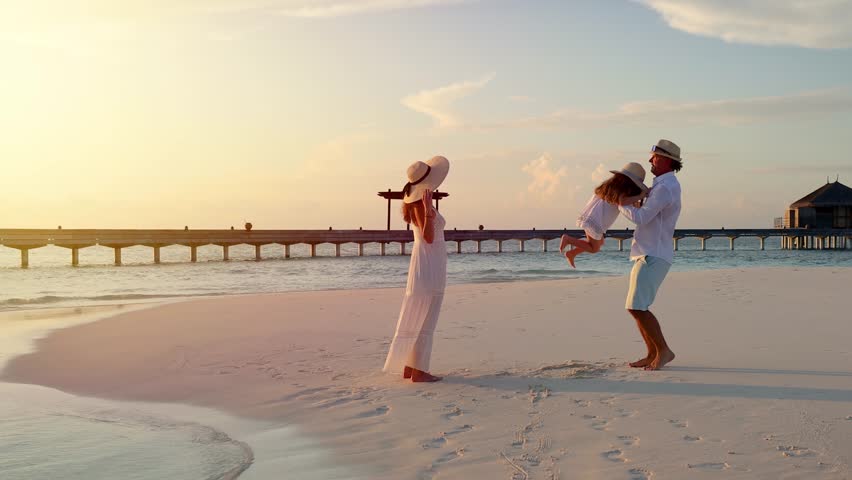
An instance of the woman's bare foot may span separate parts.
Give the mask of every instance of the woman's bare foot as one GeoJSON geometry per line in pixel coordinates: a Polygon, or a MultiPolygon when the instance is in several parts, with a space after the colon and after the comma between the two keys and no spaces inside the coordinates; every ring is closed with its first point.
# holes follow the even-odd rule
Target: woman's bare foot
{"type": "Polygon", "coordinates": [[[639,360],[629,363],[629,366],[633,368],[641,368],[645,367],[651,363],[657,355],[651,354],[647,356],[639,360]]]}
{"type": "Polygon", "coordinates": [[[575,240],[577,239],[568,235],[562,235],[561,238],[559,250],[561,253],[565,248],[565,247],[569,245],[573,245],[575,240]]]}
{"type": "Polygon", "coordinates": [[[411,378],[413,369],[410,367],[405,365],[403,373],[403,379],[404,377],[406,379],[411,378]]]}
{"type": "Polygon", "coordinates": [[[566,251],[564,255],[569,263],[573,268],[576,268],[575,263],[575,258],[580,252],[581,254],[581,250],[577,249],[573,249],[573,250],[566,251]]]}
{"type": "Polygon", "coordinates": [[[659,370],[664,366],[669,363],[675,358],[675,355],[669,348],[658,353],[657,357],[649,364],[643,368],[646,370],[659,370]]]}
{"type": "Polygon", "coordinates": [[[442,377],[435,376],[430,374],[431,373],[421,371],[416,369],[412,369],[412,374],[411,376],[412,382],[436,382],[442,380],[442,377]]]}

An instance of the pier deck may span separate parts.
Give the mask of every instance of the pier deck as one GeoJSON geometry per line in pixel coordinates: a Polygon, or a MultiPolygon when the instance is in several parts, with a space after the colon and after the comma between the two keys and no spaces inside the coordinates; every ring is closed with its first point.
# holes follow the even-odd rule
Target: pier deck
{"type": "MultiPolygon", "coordinates": [[[[0,229],[0,245],[20,250],[22,268],[29,265],[28,251],[34,249],[52,245],[71,249],[72,265],[79,265],[79,249],[99,245],[115,249],[115,265],[121,265],[121,249],[141,245],[153,248],[153,262],[159,264],[160,248],[178,244],[190,248],[190,261],[196,261],[197,247],[208,245],[215,245],[223,247],[223,260],[228,260],[229,247],[244,244],[255,246],[257,260],[261,259],[260,250],[263,245],[279,244],[284,247],[285,258],[289,258],[291,245],[304,244],[310,245],[312,257],[316,255],[316,246],[320,244],[335,244],[338,257],[342,244],[357,244],[359,255],[363,255],[363,245],[373,243],[380,244],[382,256],[388,244],[399,244],[399,254],[405,254],[405,244],[413,241],[413,232],[405,230],[147,230],[81,229],[0,229]]],[[[706,240],[716,237],[728,237],[732,251],[737,237],[759,237],[762,251],[766,237],[781,237],[782,249],[847,249],[852,238],[852,229],[681,229],[675,231],[673,239],[675,250],[682,238],[697,238],[701,240],[701,250],[706,249],[706,240]]],[[[462,253],[462,242],[475,242],[480,253],[482,241],[497,241],[500,253],[504,241],[519,241],[519,251],[523,251],[527,241],[542,241],[542,250],[547,251],[547,242],[558,238],[565,233],[574,236],[583,236],[582,230],[444,230],[446,242],[455,242],[457,252],[462,253]]],[[[633,230],[609,230],[607,237],[618,241],[620,251],[624,248],[623,242],[633,237],[633,230]]]]}

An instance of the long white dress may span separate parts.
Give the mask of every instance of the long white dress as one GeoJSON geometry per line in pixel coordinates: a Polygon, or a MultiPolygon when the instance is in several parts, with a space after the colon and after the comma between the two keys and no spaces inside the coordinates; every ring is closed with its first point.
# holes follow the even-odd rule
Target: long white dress
{"type": "Polygon", "coordinates": [[[406,290],[393,340],[383,370],[392,373],[401,373],[405,365],[428,373],[429,369],[434,333],[442,304],[446,282],[447,252],[444,237],[445,220],[437,211],[434,223],[434,239],[431,244],[427,243],[420,228],[413,227],[414,245],[412,250],[406,290]]]}

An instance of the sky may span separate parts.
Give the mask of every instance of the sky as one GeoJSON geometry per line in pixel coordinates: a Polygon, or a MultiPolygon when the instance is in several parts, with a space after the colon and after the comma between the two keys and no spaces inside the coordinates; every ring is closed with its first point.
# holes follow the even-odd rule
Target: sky
{"type": "MultiPolygon", "coordinates": [[[[570,228],[596,186],[629,160],[647,164],[649,147],[663,137],[679,144],[684,158],[680,228],[768,228],[786,206],[831,180],[852,186],[852,2],[837,0],[622,0],[28,0],[0,0],[0,228],[229,228],[250,220],[256,229],[385,229],[387,204],[376,192],[402,188],[409,164],[445,155],[452,167],[441,189],[451,195],[440,204],[449,228],[570,228]]],[[[392,227],[403,228],[398,204],[393,205],[392,227]]]]}

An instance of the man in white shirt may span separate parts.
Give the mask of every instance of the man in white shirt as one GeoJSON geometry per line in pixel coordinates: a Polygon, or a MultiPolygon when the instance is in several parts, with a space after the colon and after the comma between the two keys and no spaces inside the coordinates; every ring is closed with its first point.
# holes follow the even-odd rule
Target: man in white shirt
{"type": "Polygon", "coordinates": [[[621,214],[636,225],[629,259],[635,262],[630,277],[630,284],[625,307],[635,319],[647,347],[647,356],[630,364],[630,366],[650,370],[658,370],[674,359],[675,355],[667,344],[657,319],[649,309],[673,261],[673,239],[675,226],[681,210],[681,188],[674,172],[681,171],[682,163],[679,147],[671,141],[661,139],[651,150],[651,171],[655,176],[652,189],[641,207],[629,206],[619,206],[621,214]]]}

